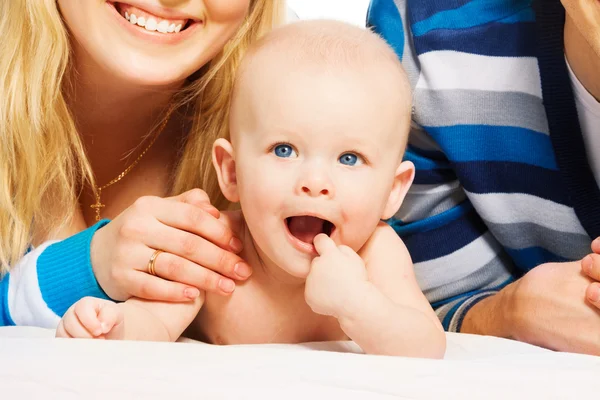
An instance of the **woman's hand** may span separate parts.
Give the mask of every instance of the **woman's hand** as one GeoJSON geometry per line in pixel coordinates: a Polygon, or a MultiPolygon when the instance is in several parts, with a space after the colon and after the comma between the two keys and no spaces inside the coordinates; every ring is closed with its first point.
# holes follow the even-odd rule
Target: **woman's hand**
{"type": "Polygon", "coordinates": [[[250,267],[234,253],[241,251],[242,243],[225,223],[219,219],[220,213],[212,206],[205,192],[198,188],[170,198],[142,197],[107,225],[96,232],[91,242],[91,260],[94,273],[99,284],[110,298],[123,301],[131,297],[164,301],[188,301],[199,296],[199,289],[226,295],[232,293],[235,287],[233,279],[244,280],[251,275],[250,267]],[[153,276],[149,268],[149,262],[156,250],[163,250],[155,259],[153,276]]]}

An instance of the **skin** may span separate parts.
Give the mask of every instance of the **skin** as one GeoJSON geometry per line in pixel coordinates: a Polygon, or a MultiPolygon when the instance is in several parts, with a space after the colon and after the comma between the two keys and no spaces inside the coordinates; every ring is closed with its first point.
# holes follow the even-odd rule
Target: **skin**
{"type": "MultiPolygon", "coordinates": [[[[597,238],[592,244],[593,254],[574,262],[544,264],[537,267],[496,295],[486,298],[474,306],[466,315],[461,330],[466,333],[473,333],[512,338],[556,350],[600,355],[600,304],[600,256],[600,242],[597,238]]],[[[596,99],[600,99],[600,8],[598,0],[562,0],[567,13],[564,37],[565,53],[573,71],[584,86],[596,99]]]]}
{"type": "Polygon", "coordinates": [[[565,52],[571,66],[577,77],[583,85],[596,99],[600,101],[600,78],[598,72],[600,69],[600,3],[596,0],[563,0],[562,3],[567,12],[567,16],[565,26],[565,52]]]}
{"type": "MultiPolygon", "coordinates": [[[[157,124],[167,108],[175,91],[181,88],[187,78],[213,58],[242,24],[250,6],[250,0],[236,0],[225,2],[214,0],[131,0],[139,9],[150,10],[165,18],[175,13],[203,22],[183,40],[168,43],[158,41],[141,28],[136,28],[118,14],[109,2],[102,0],[58,0],[57,4],[70,34],[73,49],[72,66],[76,73],[72,89],[67,93],[68,102],[98,184],[103,185],[121,173],[139,153],[142,140],[157,124]],[[123,157],[136,148],[133,157],[123,157]]],[[[197,288],[228,294],[233,291],[234,283],[230,278],[245,279],[252,273],[235,253],[241,249],[241,244],[228,227],[218,221],[219,213],[212,207],[206,194],[199,189],[166,199],[180,144],[188,127],[177,113],[171,119],[158,140],[137,166],[121,181],[102,192],[102,217],[113,221],[95,234],[91,248],[92,266],[99,284],[110,297],[123,301],[133,295],[145,298],[185,302],[200,295],[197,288]],[[146,266],[155,249],[169,250],[156,259],[157,278],[146,273],[146,266]]],[[[84,187],[73,223],[58,234],[59,238],[69,237],[95,223],[95,211],[89,207],[94,203],[91,187],[84,187]]]]}
{"type": "Polygon", "coordinates": [[[296,68],[281,55],[285,51],[276,47],[253,56],[237,86],[231,115],[232,142],[218,138],[213,148],[213,160],[224,195],[231,201],[240,202],[243,215],[238,214],[240,236],[246,240],[242,254],[255,268],[255,275],[226,302],[208,294],[192,308],[176,304],[158,304],[133,300],[120,305],[91,299],[77,310],[77,304],[65,317],[57,334],[63,337],[90,337],[93,330],[108,338],[158,340],[174,340],[196,319],[188,331],[192,336],[216,343],[292,342],[296,341],[353,339],[368,353],[440,358],[445,352],[445,338],[441,325],[417,284],[408,252],[399,237],[381,219],[390,218],[399,207],[413,179],[415,166],[401,158],[410,119],[410,97],[406,78],[396,62],[373,61],[366,69],[387,72],[385,80],[356,66],[343,64],[330,70],[315,62],[308,62],[296,68]],[[286,229],[286,217],[310,214],[331,221],[336,227],[331,236],[319,234],[308,249],[298,247],[286,229]],[[98,315],[82,326],[80,315],[98,315]],[[116,329],[101,329],[103,323],[116,329]],[[401,90],[389,90],[390,85],[401,90]]]}

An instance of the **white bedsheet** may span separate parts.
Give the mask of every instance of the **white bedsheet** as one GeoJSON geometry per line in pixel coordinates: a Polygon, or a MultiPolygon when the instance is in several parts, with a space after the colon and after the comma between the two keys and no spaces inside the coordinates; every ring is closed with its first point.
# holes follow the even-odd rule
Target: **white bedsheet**
{"type": "Polygon", "coordinates": [[[600,378],[600,357],[552,352],[521,343],[496,338],[467,335],[447,334],[448,346],[445,359],[440,361],[363,355],[352,342],[340,342],[291,345],[215,346],[189,341],[173,343],[121,342],[53,339],[53,332],[37,328],[9,327],[0,329],[0,399],[115,399],[119,398],[170,399],[276,398],[289,399],[382,399],[495,398],[562,399],[579,398],[586,393],[598,394],[600,378]]]}

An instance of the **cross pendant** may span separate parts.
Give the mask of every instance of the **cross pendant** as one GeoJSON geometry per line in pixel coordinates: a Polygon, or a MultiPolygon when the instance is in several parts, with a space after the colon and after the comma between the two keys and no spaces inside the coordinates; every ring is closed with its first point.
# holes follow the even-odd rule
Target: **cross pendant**
{"type": "Polygon", "coordinates": [[[106,206],[100,202],[100,198],[98,195],[96,198],[96,203],[89,206],[94,209],[95,209],[96,213],[96,222],[100,221],[100,216],[101,208],[103,208],[106,206]]]}

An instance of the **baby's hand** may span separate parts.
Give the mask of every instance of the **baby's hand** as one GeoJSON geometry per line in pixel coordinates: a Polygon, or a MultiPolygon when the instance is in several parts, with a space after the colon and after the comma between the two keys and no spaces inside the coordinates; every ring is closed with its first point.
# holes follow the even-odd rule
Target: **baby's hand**
{"type": "Polygon", "coordinates": [[[319,255],[312,261],[311,270],[306,280],[305,299],[307,303],[315,313],[334,316],[338,318],[347,313],[348,300],[359,293],[363,284],[368,283],[368,276],[364,262],[359,255],[347,246],[338,246],[326,234],[320,234],[315,237],[313,243],[319,255]]]}
{"type": "Polygon", "coordinates": [[[68,309],[60,322],[56,332],[56,337],[67,338],[76,338],[121,339],[124,333],[123,322],[123,310],[114,302],[92,297],[84,297],[68,309]]]}

